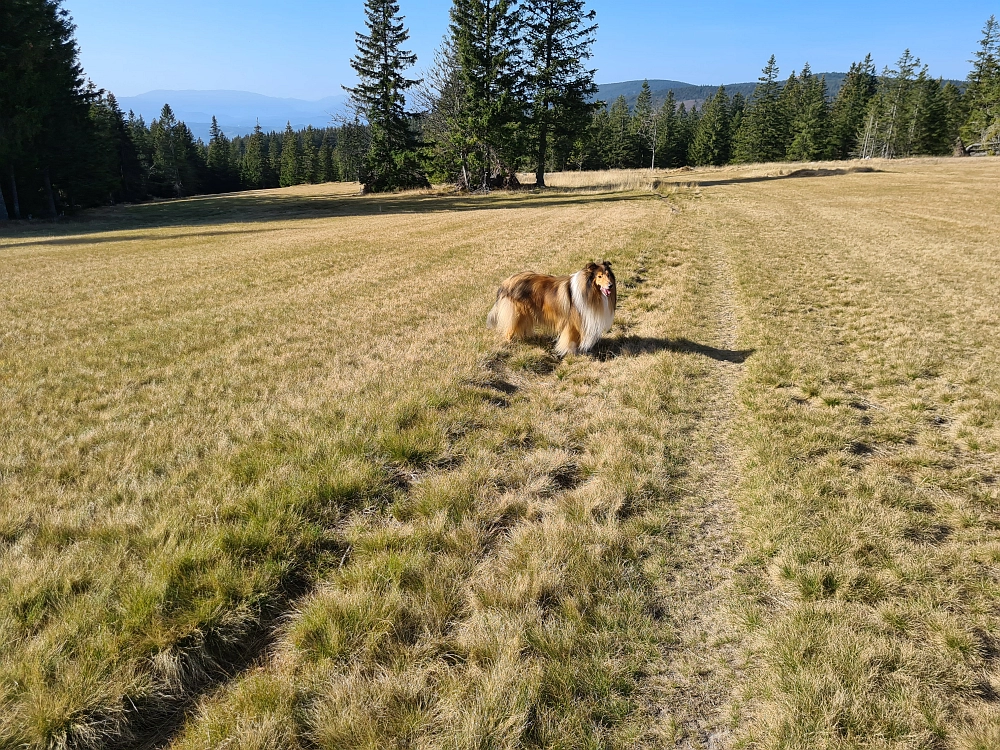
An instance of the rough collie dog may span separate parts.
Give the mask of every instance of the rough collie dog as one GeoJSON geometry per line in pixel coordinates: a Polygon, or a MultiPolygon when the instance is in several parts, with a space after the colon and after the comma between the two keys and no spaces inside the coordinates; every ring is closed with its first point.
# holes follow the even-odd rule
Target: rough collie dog
{"type": "Polygon", "coordinates": [[[561,356],[589,351],[612,325],[617,296],[615,278],[609,262],[592,263],[571,275],[558,277],[527,272],[516,274],[503,281],[498,290],[496,302],[487,317],[487,328],[495,328],[508,340],[530,337],[536,326],[553,332],[559,336],[554,351],[561,356]]]}

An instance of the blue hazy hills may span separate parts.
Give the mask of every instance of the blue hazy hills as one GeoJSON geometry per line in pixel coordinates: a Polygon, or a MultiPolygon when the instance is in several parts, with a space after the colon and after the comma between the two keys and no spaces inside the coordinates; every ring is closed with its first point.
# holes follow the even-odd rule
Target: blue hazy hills
{"type": "MultiPolygon", "coordinates": [[[[331,96],[316,100],[271,97],[250,92],[227,90],[155,90],[136,96],[119,98],[118,102],[124,113],[131,111],[149,121],[158,117],[165,102],[169,103],[177,119],[185,122],[197,138],[208,141],[212,115],[229,137],[251,133],[257,121],[265,131],[282,131],[288,122],[297,130],[311,125],[318,128],[337,124],[336,120],[348,114],[347,95],[331,96]]],[[[673,80],[649,79],[654,106],[660,106],[671,89],[678,104],[684,102],[686,106],[699,105],[717,90],[718,85],[699,85],[673,80]]],[[[624,96],[630,107],[634,105],[642,86],[642,80],[600,84],[597,98],[610,105],[618,96],[624,96]]],[[[843,82],[846,73],[829,72],[815,74],[825,77],[829,96],[834,98],[843,82]]],[[[738,92],[749,98],[757,84],[753,82],[726,84],[727,93],[731,96],[738,92]]]]}

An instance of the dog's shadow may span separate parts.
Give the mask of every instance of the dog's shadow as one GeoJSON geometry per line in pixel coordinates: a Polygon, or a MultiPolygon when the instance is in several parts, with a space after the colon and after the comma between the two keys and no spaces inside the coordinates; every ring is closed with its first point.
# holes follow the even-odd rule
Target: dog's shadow
{"type": "Polygon", "coordinates": [[[635,336],[628,335],[615,338],[603,339],[592,349],[592,356],[596,359],[604,361],[621,357],[631,357],[663,351],[698,354],[719,361],[741,364],[754,353],[756,349],[735,350],[723,349],[694,342],[686,338],[666,338],[635,336]]]}

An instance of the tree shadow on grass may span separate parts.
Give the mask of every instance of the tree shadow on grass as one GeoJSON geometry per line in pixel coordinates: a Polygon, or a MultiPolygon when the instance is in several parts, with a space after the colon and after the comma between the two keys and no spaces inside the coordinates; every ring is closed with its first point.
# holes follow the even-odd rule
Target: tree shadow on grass
{"type": "Polygon", "coordinates": [[[755,353],[756,349],[735,350],[723,349],[694,342],[686,338],[667,338],[632,336],[623,336],[618,338],[604,339],[593,349],[593,356],[602,361],[623,357],[631,357],[663,351],[697,354],[718,361],[740,364],[755,353]]]}
{"type": "Polygon", "coordinates": [[[740,177],[713,180],[694,178],[690,180],[660,180],[655,187],[707,187],[762,182],[795,178],[824,177],[860,173],[880,173],[884,171],[871,167],[862,167],[839,168],[835,169],[823,168],[809,169],[805,168],[795,170],[787,174],[740,177]]]}
{"type": "Polygon", "coordinates": [[[168,238],[175,235],[139,235],[135,230],[180,227],[200,228],[227,225],[255,225],[251,228],[185,233],[186,237],[259,231],[257,225],[271,222],[349,217],[373,217],[382,215],[443,213],[488,210],[513,210],[618,203],[655,198],[652,194],[626,193],[583,193],[571,190],[554,189],[543,191],[496,192],[488,195],[415,193],[352,195],[342,193],[307,195],[280,192],[273,190],[203,196],[91,210],[74,217],[51,222],[8,223],[0,235],[10,241],[5,247],[90,244],[96,242],[168,238]],[[129,232],[126,236],[95,238],[95,234],[129,232]]]}

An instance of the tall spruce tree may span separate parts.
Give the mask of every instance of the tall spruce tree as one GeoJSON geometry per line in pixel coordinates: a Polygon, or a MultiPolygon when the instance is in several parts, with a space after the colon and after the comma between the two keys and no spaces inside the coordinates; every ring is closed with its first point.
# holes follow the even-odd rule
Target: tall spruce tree
{"type": "Polygon", "coordinates": [[[1000,24],[992,14],[984,26],[979,46],[972,61],[973,67],[969,74],[967,86],[964,98],[968,114],[962,129],[962,136],[969,143],[979,143],[992,154],[1000,151],[1000,24]]]}
{"type": "Polygon", "coordinates": [[[825,78],[813,76],[807,63],[800,74],[798,82],[799,89],[796,107],[790,122],[789,141],[787,156],[792,161],[811,161],[829,158],[831,149],[830,141],[829,116],[825,78]]]}
{"type": "Polygon", "coordinates": [[[875,73],[875,66],[869,53],[861,62],[852,63],[832,106],[830,117],[831,147],[832,157],[836,159],[847,159],[857,151],[859,138],[870,101],[877,91],[878,79],[875,73]]]}
{"type": "Polygon", "coordinates": [[[584,61],[590,59],[597,28],[594,11],[584,11],[584,0],[523,0],[521,11],[523,42],[526,50],[528,95],[530,99],[530,125],[535,144],[536,186],[544,186],[544,176],[551,138],[562,144],[574,141],[585,131],[595,106],[590,100],[597,91],[594,81],[594,70],[585,67],[584,61]]]}
{"type": "Polygon", "coordinates": [[[524,74],[519,39],[521,28],[515,0],[453,0],[449,30],[462,96],[459,108],[449,116],[449,129],[463,156],[459,185],[471,189],[517,186],[516,168],[521,146],[525,108],[524,74]]]}
{"type": "Polygon", "coordinates": [[[208,189],[213,192],[224,192],[235,189],[230,159],[231,155],[231,143],[219,127],[217,119],[213,114],[210,130],[210,138],[207,155],[208,189]]]}
{"type": "Polygon", "coordinates": [[[282,188],[302,183],[300,153],[297,135],[288,121],[282,141],[279,184],[282,188]]]}
{"type": "Polygon", "coordinates": [[[259,120],[255,126],[253,132],[247,141],[246,147],[241,166],[241,180],[244,187],[251,189],[258,189],[263,187],[264,177],[264,168],[263,135],[259,120]]]}
{"type": "Polygon", "coordinates": [[[627,101],[624,96],[619,95],[608,110],[604,129],[600,136],[601,140],[601,155],[603,164],[608,168],[617,169],[638,167],[639,163],[638,145],[627,101]]]}
{"type": "Polygon", "coordinates": [[[689,151],[689,161],[696,165],[724,165],[729,161],[731,152],[730,110],[731,104],[724,86],[720,86],[716,93],[704,102],[699,121],[689,151]]]}
{"type": "Polygon", "coordinates": [[[768,162],[784,159],[786,149],[787,117],[779,101],[781,89],[777,81],[779,69],[772,54],[759,79],[735,138],[733,160],[737,162],[768,162]]]}
{"type": "Polygon", "coordinates": [[[366,0],[365,10],[367,33],[356,32],[358,54],[350,60],[359,80],[358,86],[346,88],[356,111],[367,123],[370,130],[370,142],[364,165],[362,180],[365,190],[377,192],[410,187],[430,186],[426,176],[417,166],[413,152],[413,138],[410,131],[409,117],[405,110],[405,92],[420,81],[408,78],[403,73],[416,62],[416,55],[400,48],[410,38],[395,0],[366,0]]]}

